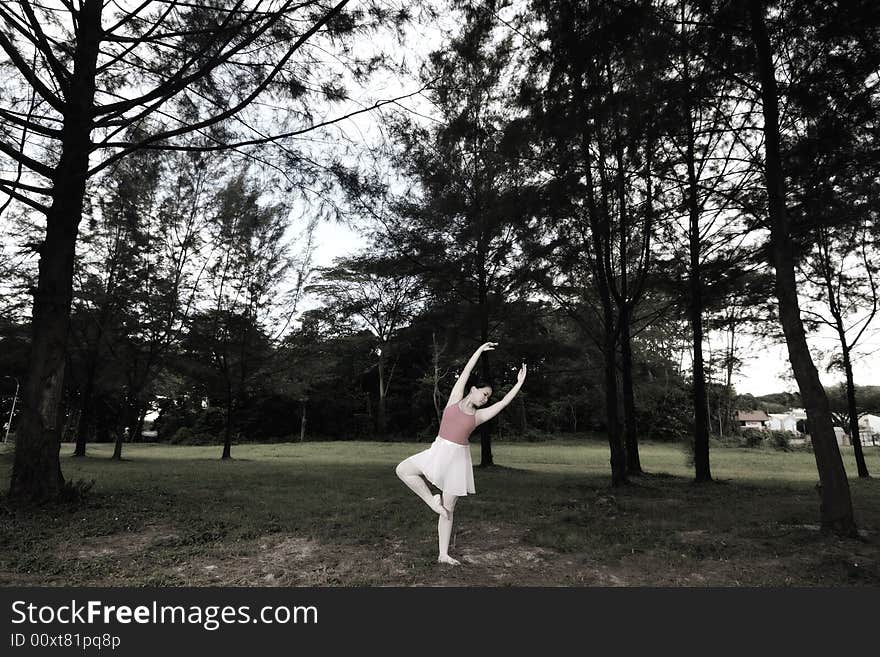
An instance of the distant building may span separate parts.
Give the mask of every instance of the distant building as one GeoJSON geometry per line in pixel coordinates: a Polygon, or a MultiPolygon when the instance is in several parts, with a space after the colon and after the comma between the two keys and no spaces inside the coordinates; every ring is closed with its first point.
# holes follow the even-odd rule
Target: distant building
{"type": "Polygon", "coordinates": [[[737,424],[741,429],[752,428],[762,429],[767,428],[771,418],[762,410],[738,410],[736,414],[737,424]]]}
{"type": "Polygon", "coordinates": [[[880,444],[880,416],[869,414],[859,417],[859,434],[862,445],[876,445],[880,444]]]}
{"type": "MultiPolygon", "coordinates": [[[[763,428],[776,431],[784,431],[799,436],[809,438],[806,429],[807,414],[804,408],[791,408],[788,412],[767,414],[760,410],[756,411],[737,411],[737,420],[740,428],[763,428]]],[[[860,417],[859,422],[860,441],[863,446],[872,445],[880,445],[880,416],[867,414],[860,417]]],[[[845,446],[851,445],[852,441],[843,427],[835,426],[833,428],[838,445],[845,446]]]]}
{"type": "Polygon", "coordinates": [[[800,418],[791,413],[770,413],[767,427],[771,430],[778,431],[782,431],[797,435],[801,433],[798,426],[800,418]]]}

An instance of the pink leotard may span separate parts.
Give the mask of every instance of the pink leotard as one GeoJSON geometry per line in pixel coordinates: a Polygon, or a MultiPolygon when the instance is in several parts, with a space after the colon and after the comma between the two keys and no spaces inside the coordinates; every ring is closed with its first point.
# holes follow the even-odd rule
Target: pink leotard
{"type": "Polygon", "coordinates": [[[464,445],[469,444],[469,437],[476,425],[475,415],[471,415],[464,412],[460,409],[458,403],[445,407],[443,414],[438,434],[438,436],[452,442],[464,445]]]}

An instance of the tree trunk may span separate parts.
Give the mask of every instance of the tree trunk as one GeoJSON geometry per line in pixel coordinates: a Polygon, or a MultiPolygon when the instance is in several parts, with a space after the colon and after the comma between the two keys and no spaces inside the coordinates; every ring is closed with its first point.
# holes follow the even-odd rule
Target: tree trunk
{"type": "MultiPolygon", "coordinates": [[[[692,377],[692,398],[694,409],[694,461],[696,482],[707,482],[712,480],[710,468],[709,449],[708,402],[703,354],[703,327],[702,323],[703,305],[703,286],[701,265],[700,214],[695,163],[695,140],[693,110],[690,101],[690,81],[687,50],[683,49],[682,68],[688,87],[684,91],[684,118],[687,130],[686,161],[688,184],[688,194],[687,201],[689,216],[689,317],[692,329],[693,372],[692,377]]],[[[684,6],[682,6],[682,18],[684,21],[684,6]]]]}
{"type": "Polygon", "coordinates": [[[867,468],[861,443],[859,428],[854,379],[852,369],[850,351],[845,340],[845,336],[842,336],[843,361],[846,379],[846,387],[848,414],[848,422],[850,429],[850,435],[858,472],[859,478],[867,478],[870,476],[867,468]]]}
{"type": "Polygon", "coordinates": [[[59,411],[63,388],[70,313],[75,246],[84,198],[90,148],[91,114],[94,102],[96,64],[99,46],[102,3],[98,0],[85,0],[79,12],[80,34],[73,53],[74,67],[62,130],[61,155],[52,176],[53,198],[46,219],[46,237],[39,249],[40,256],[37,287],[34,295],[31,350],[26,381],[23,392],[21,422],[19,426],[9,493],[11,498],[39,502],[56,497],[65,483],[60,465],[59,411]]]}
{"type": "Polygon", "coordinates": [[[609,304],[605,311],[604,327],[605,331],[603,347],[605,388],[606,392],[606,419],[610,451],[610,461],[612,476],[612,486],[616,486],[626,483],[627,477],[626,456],[621,437],[618,409],[616,350],[616,333],[614,329],[612,312],[609,304]]]}
{"type": "MultiPolygon", "coordinates": [[[[603,338],[602,347],[604,366],[604,384],[606,395],[606,419],[610,452],[610,460],[612,479],[612,487],[627,483],[625,450],[620,431],[618,404],[616,351],[618,332],[614,319],[614,308],[611,291],[611,223],[606,202],[600,209],[596,199],[592,173],[591,141],[592,134],[588,127],[582,135],[582,151],[585,162],[588,208],[588,218],[593,249],[591,255],[594,284],[599,293],[602,308],[603,324],[603,338]]],[[[587,120],[584,125],[589,126],[591,122],[587,120]]],[[[577,89],[582,90],[579,84],[577,89]]]]}
{"type": "Polygon", "coordinates": [[[627,473],[637,475],[643,473],[640,462],[638,444],[632,373],[632,360],[629,311],[627,306],[621,309],[622,314],[620,332],[622,367],[622,389],[625,424],[625,444],[627,473]]]}
{"type": "Polygon", "coordinates": [[[725,385],[723,397],[724,402],[723,413],[722,427],[727,426],[731,434],[732,432],[733,399],[732,388],[732,377],[735,360],[735,319],[732,312],[730,318],[731,322],[729,330],[729,340],[726,355],[726,372],[725,385]]]}
{"type": "Polygon", "coordinates": [[[117,432],[114,450],[112,457],[113,460],[121,460],[122,448],[123,441],[127,437],[129,442],[132,442],[140,415],[140,404],[135,393],[130,392],[124,412],[123,417],[122,426],[117,432]]]}
{"type": "Polygon", "coordinates": [[[441,400],[439,386],[439,352],[436,340],[436,334],[432,331],[433,363],[433,390],[432,395],[437,421],[438,427],[442,419],[441,400]]]}
{"type": "Polygon", "coordinates": [[[785,202],[785,193],[780,151],[778,96],[770,43],[766,28],[762,0],[750,0],[751,30],[756,49],[763,109],[765,144],[765,168],[771,236],[772,263],[775,268],[775,289],[779,304],[779,313],[792,367],[807,414],[813,448],[819,476],[820,515],[822,528],[851,536],[857,536],[848,481],[833,429],[829,403],[810,353],[800,313],[795,276],[795,260],[785,202]]]}
{"type": "MultiPolygon", "coordinates": [[[[707,398],[702,348],[703,336],[701,302],[692,298],[690,311],[692,328],[693,347],[693,365],[692,398],[694,406],[695,425],[694,430],[694,455],[695,479],[698,483],[712,481],[710,467],[707,398]]],[[[701,282],[691,280],[691,295],[700,295],[701,282]]]]}
{"type": "MultiPolygon", "coordinates": [[[[384,380],[384,353],[380,351],[378,360],[378,378],[379,376],[378,393],[377,426],[379,437],[384,438],[387,432],[386,427],[385,383],[384,380]]],[[[381,344],[379,349],[382,349],[381,344]]]]}
{"type": "Polygon", "coordinates": [[[67,442],[72,430],[73,425],[78,424],[79,410],[77,410],[71,413],[66,410],[63,413],[66,417],[63,429],[62,428],[61,438],[62,442],[67,442]]]}
{"type": "Polygon", "coordinates": [[[74,457],[84,457],[86,453],[87,436],[92,416],[92,399],[94,384],[94,370],[89,368],[82,396],[80,408],[80,414],[78,419],[76,432],[74,457]]]}
{"type": "Polygon", "coordinates": [[[136,425],[132,437],[132,441],[140,441],[142,437],[145,418],[147,411],[147,403],[141,403],[138,409],[138,413],[136,425]]]}
{"type": "Polygon", "coordinates": [[[306,399],[301,399],[301,407],[302,411],[301,416],[300,438],[300,442],[304,442],[305,437],[306,433],[306,427],[307,419],[306,415],[307,411],[306,399]]]}
{"type": "Polygon", "coordinates": [[[231,435],[233,412],[234,399],[232,394],[231,389],[227,388],[226,421],[225,420],[224,439],[224,443],[221,460],[226,460],[231,459],[231,435]]]}
{"type": "Polygon", "coordinates": [[[631,311],[635,301],[630,299],[629,268],[629,231],[635,228],[631,225],[627,205],[623,138],[620,133],[620,120],[623,112],[615,112],[615,154],[617,166],[616,179],[619,213],[618,233],[619,245],[619,293],[615,299],[618,309],[621,356],[621,388],[623,407],[623,427],[627,472],[638,475],[642,472],[639,457],[635,418],[635,409],[632,376],[631,333],[630,334],[631,311]]]}
{"type": "Polygon", "coordinates": [[[114,451],[111,457],[112,460],[121,460],[122,446],[123,438],[127,425],[127,421],[130,416],[130,412],[126,409],[123,416],[122,427],[117,427],[114,445],[114,451]]]}
{"type": "MultiPolygon", "coordinates": [[[[481,327],[481,345],[489,340],[489,312],[487,302],[487,291],[484,276],[481,275],[479,283],[479,296],[481,327]]],[[[485,421],[480,428],[481,458],[480,467],[494,466],[491,444],[491,423],[485,421]]],[[[484,352],[481,356],[481,363],[482,377],[487,382],[491,382],[491,374],[489,352],[484,352]]]]}

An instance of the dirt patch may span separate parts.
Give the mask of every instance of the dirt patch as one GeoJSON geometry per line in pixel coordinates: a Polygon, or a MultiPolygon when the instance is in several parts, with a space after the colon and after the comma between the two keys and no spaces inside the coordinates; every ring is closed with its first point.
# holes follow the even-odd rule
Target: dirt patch
{"type": "Polygon", "coordinates": [[[23,573],[0,570],[0,586],[5,587],[22,587],[51,586],[64,583],[55,581],[40,573],[23,573]]]}
{"type": "Polygon", "coordinates": [[[524,567],[533,568],[555,557],[557,553],[549,549],[527,545],[523,541],[522,531],[518,528],[508,525],[482,524],[463,531],[451,540],[450,554],[456,553],[456,542],[462,543],[459,559],[464,563],[491,568],[511,568],[524,567]]]}
{"type": "MultiPolygon", "coordinates": [[[[462,562],[458,567],[436,564],[436,536],[427,537],[422,545],[409,545],[395,538],[376,546],[339,545],[293,536],[266,535],[239,549],[240,554],[177,564],[172,569],[174,578],[188,585],[281,586],[408,585],[412,586],[477,585],[546,585],[548,579],[555,580],[563,570],[570,571],[574,564],[569,560],[560,560],[553,550],[524,544],[522,529],[513,526],[478,524],[464,528],[455,534],[449,553],[462,562]],[[424,555],[426,543],[432,545],[431,556],[424,555]]],[[[596,575],[591,581],[614,582],[614,575],[596,575]]]]}
{"type": "MultiPolygon", "coordinates": [[[[346,576],[351,570],[340,557],[345,553],[338,547],[329,546],[309,538],[273,535],[265,535],[237,549],[244,554],[207,556],[198,562],[189,561],[179,564],[172,569],[174,576],[188,585],[201,586],[231,585],[236,586],[314,586],[344,584],[346,576]]],[[[363,559],[362,551],[354,547],[354,552],[363,559]]]]}
{"type": "Polygon", "coordinates": [[[701,544],[715,539],[707,534],[706,530],[700,529],[696,530],[685,530],[676,532],[677,539],[682,543],[689,544],[701,544]]]}
{"type": "Polygon", "coordinates": [[[91,537],[86,537],[74,543],[66,542],[59,544],[54,553],[57,558],[64,559],[72,557],[79,560],[87,560],[110,556],[125,556],[145,551],[155,544],[165,540],[176,539],[179,535],[175,528],[169,525],[147,525],[141,530],[134,532],[127,532],[103,536],[91,537]]]}
{"type": "MultiPolygon", "coordinates": [[[[524,541],[525,527],[503,523],[476,522],[467,524],[454,533],[450,548],[450,555],[459,560],[462,565],[454,566],[434,564],[434,568],[428,570],[423,583],[427,585],[476,585],[491,586],[502,585],[525,586],[545,585],[549,581],[559,582],[576,576],[576,564],[570,559],[551,549],[532,545],[524,541]]],[[[598,578],[591,573],[590,581],[594,581],[598,578]]]]}

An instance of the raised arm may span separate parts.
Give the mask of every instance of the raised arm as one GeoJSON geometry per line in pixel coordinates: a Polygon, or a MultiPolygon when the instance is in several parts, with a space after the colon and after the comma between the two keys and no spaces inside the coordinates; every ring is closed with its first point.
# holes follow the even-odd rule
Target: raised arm
{"type": "Polygon", "coordinates": [[[522,386],[525,379],[527,369],[525,364],[523,363],[517,375],[517,382],[505,396],[499,401],[484,409],[477,410],[475,418],[475,424],[478,425],[490,420],[494,417],[512,401],[522,386]]]}
{"type": "Polygon", "coordinates": [[[470,358],[455,384],[453,387],[446,406],[458,403],[465,396],[465,387],[473,369],[482,353],[485,351],[493,350],[498,343],[488,342],[479,347],[470,358]]]}

